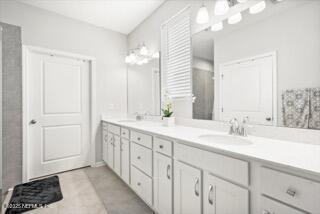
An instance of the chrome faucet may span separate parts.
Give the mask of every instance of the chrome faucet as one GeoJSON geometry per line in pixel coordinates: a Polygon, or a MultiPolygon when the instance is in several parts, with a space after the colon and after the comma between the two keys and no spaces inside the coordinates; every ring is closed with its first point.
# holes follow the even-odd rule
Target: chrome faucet
{"type": "Polygon", "coordinates": [[[238,120],[236,118],[232,118],[229,122],[230,127],[229,132],[230,135],[244,136],[245,138],[248,134],[247,129],[247,123],[249,119],[249,117],[244,117],[241,124],[239,124],[238,120]]]}
{"type": "Polygon", "coordinates": [[[229,132],[230,135],[238,135],[239,131],[239,124],[237,119],[236,118],[232,118],[229,122],[230,127],[229,132]]]}
{"type": "Polygon", "coordinates": [[[145,119],[146,114],[141,114],[137,112],[135,112],[136,118],[137,121],[141,121],[141,120],[145,119]]]}

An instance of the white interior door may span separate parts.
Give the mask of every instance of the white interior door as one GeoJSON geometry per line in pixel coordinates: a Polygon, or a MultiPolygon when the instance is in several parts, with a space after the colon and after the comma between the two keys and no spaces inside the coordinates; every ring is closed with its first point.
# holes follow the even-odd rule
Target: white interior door
{"type": "Polygon", "coordinates": [[[234,117],[241,119],[248,116],[250,123],[265,125],[272,125],[274,116],[273,113],[273,69],[274,67],[273,56],[268,56],[222,66],[220,68],[220,83],[221,119],[227,121],[234,117]]]}
{"type": "Polygon", "coordinates": [[[86,166],[90,165],[90,148],[89,125],[90,120],[89,113],[89,62],[71,58],[34,52],[29,52],[27,62],[27,75],[28,87],[27,91],[28,103],[28,110],[29,130],[28,135],[28,177],[29,179],[86,166]]]}

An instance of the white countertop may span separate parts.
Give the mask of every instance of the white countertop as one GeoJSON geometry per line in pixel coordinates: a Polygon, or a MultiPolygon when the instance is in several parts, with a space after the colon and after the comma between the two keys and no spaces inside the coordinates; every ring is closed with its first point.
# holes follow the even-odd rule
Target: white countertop
{"type": "Polygon", "coordinates": [[[104,121],[133,129],[155,134],[182,141],[186,144],[192,146],[202,149],[218,152],[230,153],[247,157],[250,159],[270,162],[276,164],[304,171],[311,174],[320,175],[320,144],[309,144],[278,140],[253,136],[244,137],[253,143],[249,145],[231,145],[219,144],[199,139],[199,135],[227,135],[227,133],[204,129],[182,126],[164,127],[161,123],[148,121],[126,122],[121,122],[121,120],[126,120],[128,119],[115,118],[111,119],[102,117],[103,122],[104,121]]]}

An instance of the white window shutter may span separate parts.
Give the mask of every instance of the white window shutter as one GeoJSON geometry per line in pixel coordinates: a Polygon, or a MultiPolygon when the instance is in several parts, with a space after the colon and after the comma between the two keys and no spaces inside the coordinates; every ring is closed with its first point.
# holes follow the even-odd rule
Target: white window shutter
{"type": "Polygon", "coordinates": [[[191,23],[190,12],[189,7],[172,18],[162,26],[161,38],[162,46],[162,52],[163,66],[165,74],[165,86],[168,92],[172,98],[192,97],[192,79],[191,60],[192,62],[191,53],[191,23]]]}

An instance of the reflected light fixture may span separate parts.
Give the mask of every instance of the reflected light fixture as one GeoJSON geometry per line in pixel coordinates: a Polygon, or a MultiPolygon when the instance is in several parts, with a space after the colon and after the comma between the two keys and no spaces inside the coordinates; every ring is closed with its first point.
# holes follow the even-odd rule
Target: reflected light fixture
{"type": "Polygon", "coordinates": [[[196,20],[198,24],[205,24],[209,22],[209,15],[208,10],[205,6],[204,3],[199,9],[197,13],[197,15],[196,20]]]}
{"type": "Polygon", "coordinates": [[[140,54],[143,55],[148,55],[148,50],[146,46],[145,45],[144,43],[140,49],[140,54]]]}
{"type": "Polygon", "coordinates": [[[219,31],[223,29],[223,22],[221,21],[222,22],[218,22],[212,25],[211,27],[211,31],[215,31],[213,32],[219,31]]]}
{"type": "Polygon", "coordinates": [[[230,8],[229,4],[227,0],[217,0],[215,6],[214,11],[215,15],[224,15],[228,12],[230,8]]]}
{"type": "Polygon", "coordinates": [[[265,0],[262,1],[250,7],[249,10],[250,14],[256,14],[261,12],[266,8],[266,4],[265,0]]]}
{"type": "Polygon", "coordinates": [[[248,1],[249,0],[237,0],[238,3],[244,3],[248,1]]]}
{"type": "Polygon", "coordinates": [[[235,24],[239,23],[242,19],[242,14],[241,13],[237,13],[233,15],[228,18],[228,24],[235,24]]]}

